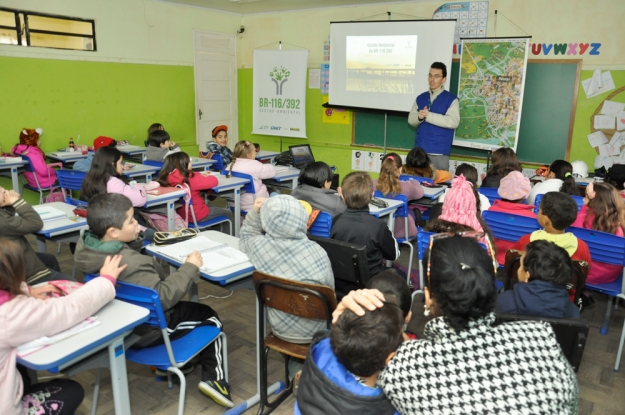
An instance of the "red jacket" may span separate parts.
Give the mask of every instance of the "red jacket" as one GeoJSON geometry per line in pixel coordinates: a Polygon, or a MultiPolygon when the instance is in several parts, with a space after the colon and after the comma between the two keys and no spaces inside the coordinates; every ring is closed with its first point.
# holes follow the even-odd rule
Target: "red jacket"
{"type": "MultiPolygon", "coordinates": [[[[209,207],[205,204],[204,199],[201,195],[200,191],[209,189],[218,185],[218,179],[211,175],[205,176],[199,172],[193,172],[191,177],[189,177],[189,182],[193,207],[196,219],[199,221],[209,215],[210,211],[209,207]]],[[[169,174],[168,179],[168,183],[172,186],[184,183],[183,178],[179,171],[176,169],[169,174]]],[[[177,213],[184,219],[186,220],[185,205],[177,209],[177,213]]],[[[188,220],[192,220],[192,216],[190,215],[188,220]]]]}

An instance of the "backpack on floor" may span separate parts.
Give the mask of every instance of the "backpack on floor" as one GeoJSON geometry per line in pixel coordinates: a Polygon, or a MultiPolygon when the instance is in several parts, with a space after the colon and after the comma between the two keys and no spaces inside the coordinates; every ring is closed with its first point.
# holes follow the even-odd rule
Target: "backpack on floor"
{"type": "MultiPolygon", "coordinates": [[[[162,213],[154,212],[148,212],[140,211],[141,216],[146,220],[148,226],[158,231],[164,232],[169,231],[167,215],[162,213]]],[[[183,198],[185,205],[186,214],[187,220],[184,220],[178,213],[174,212],[174,230],[177,231],[188,228],[189,208],[189,202],[191,197],[189,185],[184,184],[182,185],[176,185],[175,187],[185,191],[186,195],[183,198]]]]}
{"type": "Polygon", "coordinates": [[[60,188],[56,187],[58,188],[53,188],[49,193],[44,199],[44,203],[63,202],[65,202],[65,197],[63,192],[60,188]]]}

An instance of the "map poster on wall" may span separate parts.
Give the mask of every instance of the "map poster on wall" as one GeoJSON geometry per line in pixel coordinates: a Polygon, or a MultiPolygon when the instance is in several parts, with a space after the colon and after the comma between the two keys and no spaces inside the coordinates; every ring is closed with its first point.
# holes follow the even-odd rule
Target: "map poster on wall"
{"type": "Polygon", "coordinates": [[[515,38],[463,39],[460,69],[458,95],[460,110],[460,123],[455,132],[453,145],[489,150],[494,150],[500,147],[510,147],[516,151],[519,131],[529,45],[529,38],[515,38]]]}

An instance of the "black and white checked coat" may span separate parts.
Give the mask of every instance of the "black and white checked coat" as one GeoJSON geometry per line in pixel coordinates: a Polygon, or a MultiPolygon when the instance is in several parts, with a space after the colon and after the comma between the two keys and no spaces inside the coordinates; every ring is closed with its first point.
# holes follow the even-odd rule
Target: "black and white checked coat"
{"type": "Polygon", "coordinates": [[[456,333],[440,316],[427,323],[424,333],[425,339],[404,342],[388,365],[381,373],[378,382],[386,395],[401,414],[577,414],[579,391],[575,373],[564,356],[548,323],[532,321],[523,321],[493,325],[496,316],[492,313],[484,318],[471,322],[468,329],[456,333]]]}

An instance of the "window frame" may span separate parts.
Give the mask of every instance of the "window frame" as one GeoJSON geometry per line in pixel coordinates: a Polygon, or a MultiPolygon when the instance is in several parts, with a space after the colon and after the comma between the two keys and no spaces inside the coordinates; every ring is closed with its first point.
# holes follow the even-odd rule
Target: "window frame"
{"type": "Polygon", "coordinates": [[[72,50],[88,52],[97,52],[97,47],[95,25],[95,19],[86,19],[66,16],[22,10],[0,7],[0,11],[14,13],[16,27],[0,25],[0,29],[12,30],[16,32],[17,36],[17,46],[37,47],[64,50],[72,50]],[[61,32],[37,29],[31,29],[29,25],[29,16],[45,17],[65,20],[82,22],[91,24],[92,35],[66,32],[61,32]],[[93,47],[91,50],[83,49],[64,48],[45,46],[35,46],[31,45],[30,37],[30,33],[67,36],[91,39],[93,47]],[[22,23],[19,15],[22,14],[24,19],[23,23],[24,27],[22,31],[22,23]],[[26,41],[26,45],[23,44],[22,37],[25,34],[26,41]]]}

